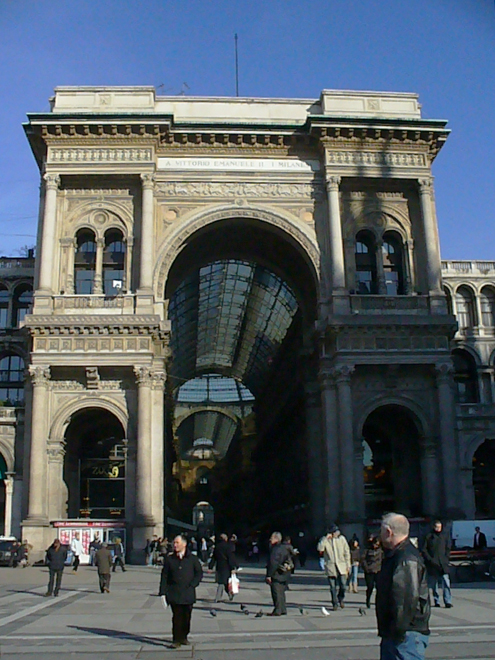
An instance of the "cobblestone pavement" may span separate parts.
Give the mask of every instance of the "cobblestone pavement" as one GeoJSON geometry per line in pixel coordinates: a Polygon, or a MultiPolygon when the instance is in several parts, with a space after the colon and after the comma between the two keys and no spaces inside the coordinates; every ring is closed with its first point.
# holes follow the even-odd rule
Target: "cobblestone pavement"
{"type": "MultiPolygon", "coordinates": [[[[170,649],[171,616],[169,610],[164,610],[158,597],[159,569],[132,566],[125,572],[112,574],[111,594],[100,595],[95,568],[81,567],[76,575],[66,569],[59,598],[44,598],[48,576],[46,568],[0,568],[0,640],[1,660],[86,659],[120,659],[191,658],[199,660],[266,660],[287,659],[372,660],[379,657],[375,618],[373,608],[363,616],[364,590],[347,596],[345,609],[324,617],[320,607],[329,605],[329,594],[325,579],[317,569],[300,570],[295,575],[288,596],[289,612],[287,617],[271,618],[254,616],[261,611],[265,615],[271,611],[269,588],[264,584],[262,568],[246,567],[241,575],[241,592],[233,603],[224,602],[215,607],[216,616],[210,615],[215,588],[212,574],[207,574],[198,591],[198,601],[193,614],[191,646],[175,650],[170,649]],[[248,616],[241,611],[240,603],[248,609],[248,616]]],[[[495,582],[453,586],[454,609],[434,609],[431,622],[432,632],[427,658],[440,659],[484,660],[495,657],[495,582]]]]}

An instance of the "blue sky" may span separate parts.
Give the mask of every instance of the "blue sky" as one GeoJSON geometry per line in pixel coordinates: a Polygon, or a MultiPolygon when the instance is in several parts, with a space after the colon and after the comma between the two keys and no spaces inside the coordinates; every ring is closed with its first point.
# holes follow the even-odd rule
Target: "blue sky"
{"type": "Polygon", "coordinates": [[[448,119],[452,133],[434,165],[437,207],[443,259],[495,259],[495,181],[493,161],[495,154],[495,9],[493,0],[133,0],[0,0],[0,121],[0,255],[15,255],[22,245],[34,244],[38,209],[39,174],[21,126],[27,112],[46,112],[55,85],[163,85],[159,92],[172,95],[184,90],[191,95],[235,95],[233,33],[239,34],[240,96],[317,98],[323,88],[418,92],[426,118],[448,119]]]}

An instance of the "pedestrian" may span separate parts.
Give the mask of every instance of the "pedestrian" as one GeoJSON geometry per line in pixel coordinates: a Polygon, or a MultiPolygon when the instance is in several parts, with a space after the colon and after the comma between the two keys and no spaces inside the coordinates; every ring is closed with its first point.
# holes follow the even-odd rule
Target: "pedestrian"
{"type": "Polygon", "coordinates": [[[113,542],[114,548],[114,555],[112,572],[115,572],[118,565],[121,567],[123,573],[126,571],[124,559],[124,550],[121,538],[119,537],[115,537],[113,542]]]}
{"type": "Polygon", "coordinates": [[[74,575],[77,571],[80,563],[80,557],[84,552],[82,543],[79,537],[79,532],[75,532],[74,538],[72,540],[70,548],[73,554],[73,571],[74,575]]]}
{"type": "Polygon", "coordinates": [[[147,566],[151,565],[151,557],[150,544],[150,540],[146,538],[146,542],[144,550],[145,560],[145,565],[147,566]]]}
{"type": "Polygon", "coordinates": [[[265,580],[270,586],[274,609],[268,616],[281,616],[287,614],[286,599],[286,586],[291,574],[293,563],[290,559],[290,552],[288,548],[282,544],[282,536],[280,532],[273,532],[270,537],[269,542],[269,555],[265,580]]]}
{"type": "Polygon", "coordinates": [[[361,558],[361,551],[358,540],[355,535],[350,542],[350,553],[351,565],[349,574],[347,580],[347,585],[349,592],[358,593],[358,574],[361,558]]]}
{"type": "Polygon", "coordinates": [[[381,638],[380,651],[380,660],[424,660],[425,654],[429,639],[429,628],[430,608],[426,569],[422,556],[409,537],[409,522],[405,516],[395,513],[388,513],[382,519],[380,535],[385,554],[377,581],[376,609],[378,628],[378,633],[381,638]]]}
{"type": "Polygon", "coordinates": [[[432,531],[426,536],[422,551],[425,562],[427,573],[428,586],[432,591],[433,598],[435,607],[440,607],[440,596],[438,590],[438,585],[441,584],[444,604],[446,608],[453,608],[449,574],[450,540],[444,532],[441,521],[438,520],[434,522],[432,531]]]}
{"type": "Polygon", "coordinates": [[[56,598],[58,596],[62,580],[63,571],[65,566],[65,562],[67,558],[67,548],[61,544],[59,539],[55,539],[52,545],[48,549],[46,553],[46,560],[49,570],[49,581],[47,591],[43,596],[47,597],[53,594],[56,598]]]}
{"type": "Polygon", "coordinates": [[[290,558],[290,562],[292,563],[292,567],[289,573],[288,579],[286,583],[286,591],[290,590],[289,584],[292,576],[295,571],[295,565],[296,559],[299,553],[293,546],[291,537],[288,535],[284,535],[282,545],[288,550],[290,558]]]}
{"type": "Polygon", "coordinates": [[[364,573],[366,588],[366,606],[369,610],[371,603],[371,598],[375,585],[376,587],[377,576],[381,569],[383,554],[379,537],[377,537],[370,535],[367,542],[367,546],[362,556],[361,563],[364,573]]]}
{"type": "Polygon", "coordinates": [[[110,587],[112,560],[112,552],[108,549],[108,545],[105,541],[97,551],[96,551],[94,560],[97,567],[99,580],[99,585],[101,593],[110,593],[110,587]]]}
{"type": "Polygon", "coordinates": [[[175,537],[173,543],[173,551],[165,556],[161,577],[159,595],[165,597],[172,610],[172,623],[173,647],[178,648],[182,645],[189,645],[190,643],[187,638],[189,633],[193,606],[196,600],[196,588],[199,584],[203,576],[201,565],[197,557],[191,553],[187,546],[187,539],[182,534],[175,537]]]}
{"type": "Polygon", "coordinates": [[[329,526],[326,536],[321,539],[318,545],[318,550],[324,561],[324,568],[329,584],[333,610],[336,611],[339,607],[344,609],[345,589],[345,584],[351,568],[351,559],[349,545],[344,535],[341,534],[337,525],[333,523],[329,526]]]}
{"type": "Polygon", "coordinates": [[[300,567],[303,569],[307,560],[307,556],[308,548],[307,541],[304,531],[299,531],[298,538],[296,542],[296,546],[299,553],[298,555],[299,559],[300,567]]]}
{"type": "Polygon", "coordinates": [[[95,561],[95,555],[98,550],[102,547],[102,543],[99,537],[99,532],[95,532],[95,538],[93,539],[89,545],[90,555],[90,565],[93,566],[95,561]]]}
{"type": "Polygon", "coordinates": [[[158,535],[153,535],[153,537],[149,545],[150,557],[150,564],[151,566],[155,566],[157,562],[159,546],[159,540],[157,536],[158,535]]]}
{"type": "Polygon", "coordinates": [[[23,540],[22,543],[17,552],[18,565],[20,565],[24,568],[29,565],[29,554],[32,547],[27,540],[23,540]]]}
{"type": "Polygon", "coordinates": [[[229,542],[227,534],[223,533],[219,535],[219,541],[215,546],[209,565],[210,570],[216,569],[215,575],[217,586],[216,596],[214,602],[221,602],[223,590],[227,593],[229,600],[233,600],[234,594],[229,593],[228,583],[233,571],[237,571],[238,563],[230,542],[229,542]]]}
{"type": "Polygon", "coordinates": [[[487,542],[486,535],[481,531],[479,526],[475,526],[475,533],[473,539],[473,549],[478,550],[483,550],[487,548],[487,542]]]}
{"type": "Polygon", "coordinates": [[[200,555],[200,559],[203,564],[206,564],[208,557],[208,546],[207,541],[205,537],[202,537],[200,541],[200,549],[199,553],[200,555]]]}

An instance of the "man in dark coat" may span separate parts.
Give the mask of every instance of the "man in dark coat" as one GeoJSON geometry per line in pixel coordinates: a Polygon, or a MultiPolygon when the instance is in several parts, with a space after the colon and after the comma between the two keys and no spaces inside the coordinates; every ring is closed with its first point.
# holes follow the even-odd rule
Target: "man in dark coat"
{"type": "Polygon", "coordinates": [[[235,556],[232,542],[228,540],[227,534],[223,533],[219,536],[219,541],[215,546],[209,565],[210,570],[216,568],[216,574],[217,590],[215,598],[215,602],[221,602],[222,594],[224,590],[228,594],[229,600],[233,600],[233,594],[230,594],[228,588],[228,582],[231,575],[238,567],[237,561],[235,556]]]}
{"type": "Polygon", "coordinates": [[[187,637],[190,631],[190,625],[193,606],[196,600],[196,588],[201,581],[203,574],[200,562],[197,557],[188,550],[186,537],[179,535],[174,538],[173,545],[173,552],[166,555],[161,575],[159,595],[165,597],[172,610],[172,621],[173,643],[174,648],[189,644],[187,637]]]}
{"type": "Polygon", "coordinates": [[[266,583],[270,585],[274,609],[268,616],[279,616],[287,614],[286,601],[285,594],[293,565],[288,547],[282,544],[282,536],[280,532],[273,532],[269,540],[270,547],[270,551],[266,574],[266,583]]]}
{"type": "Polygon", "coordinates": [[[49,568],[49,582],[47,592],[43,595],[46,597],[53,595],[57,597],[60,589],[65,562],[67,558],[67,548],[61,544],[59,539],[55,539],[52,545],[48,549],[46,553],[46,562],[49,568]]]}
{"type": "Polygon", "coordinates": [[[381,638],[380,651],[380,660],[423,660],[429,639],[429,629],[430,607],[426,569],[421,555],[409,538],[409,521],[402,514],[390,513],[383,517],[381,527],[381,540],[384,551],[384,557],[377,581],[376,609],[378,628],[378,633],[381,638]]]}
{"type": "Polygon", "coordinates": [[[99,581],[99,585],[101,593],[109,593],[111,575],[110,574],[112,566],[112,552],[108,549],[108,545],[105,541],[95,554],[95,565],[97,566],[99,581]]]}
{"type": "Polygon", "coordinates": [[[428,586],[432,591],[435,607],[440,607],[440,596],[438,590],[438,584],[441,583],[444,603],[446,608],[452,608],[452,602],[449,571],[450,541],[442,529],[442,523],[439,521],[435,521],[431,532],[426,536],[422,551],[428,575],[428,586]]]}
{"type": "Polygon", "coordinates": [[[478,550],[483,550],[487,548],[487,542],[486,535],[481,531],[479,526],[475,527],[475,532],[473,540],[473,549],[478,550]]]}

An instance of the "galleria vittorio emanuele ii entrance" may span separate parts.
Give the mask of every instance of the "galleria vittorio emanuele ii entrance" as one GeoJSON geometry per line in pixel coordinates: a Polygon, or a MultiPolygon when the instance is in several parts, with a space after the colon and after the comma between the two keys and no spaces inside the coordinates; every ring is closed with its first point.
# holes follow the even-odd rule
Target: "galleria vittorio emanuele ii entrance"
{"type": "Polygon", "coordinates": [[[241,99],[159,97],[154,88],[62,88],[57,88],[48,113],[30,114],[25,130],[43,179],[33,307],[21,320],[30,347],[21,354],[31,375],[25,389],[25,431],[15,494],[23,532],[41,553],[57,528],[116,530],[126,538],[129,560],[143,561],[146,540],[178,523],[192,529],[199,501],[214,510],[215,524],[242,534],[277,527],[319,535],[330,521],[338,521],[344,530],[361,532],[386,509],[395,508],[420,519],[430,515],[463,516],[481,502],[469,479],[475,447],[474,430],[456,422],[456,384],[463,382],[450,349],[456,326],[451,292],[443,286],[431,168],[448,134],[445,121],[423,119],[416,94],[323,91],[318,99],[241,99]]]}

